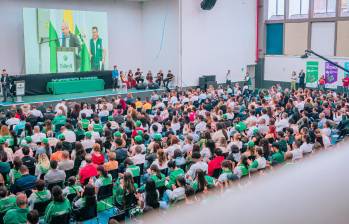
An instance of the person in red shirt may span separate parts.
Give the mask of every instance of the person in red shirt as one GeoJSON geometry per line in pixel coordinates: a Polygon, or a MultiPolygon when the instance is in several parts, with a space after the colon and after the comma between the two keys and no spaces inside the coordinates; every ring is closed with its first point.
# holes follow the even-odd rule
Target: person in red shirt
{"type": "Polygon", "coordinates": [[[215,154],[214,159],[211,160],[208,164],[208,174],[209,176],[213,176],[215,170],[220,169],[222,168],[221,164],[224,159],[223,153],[221,149],[219,149],[219,148],[215,150],[215,154]]]}
{"type": "Polygon", "coordinates": [[[97,176],[98,174],[97,170],[96,165],[92,164],[92,159],[91,155],[86,155],[85,158],[86,165],[80,169],[79,174],[79,179],[81,184],[83,184],[83,185],[88,183],[89,178],[97,176]]]}
{"type": "Polygon", "coordinates": [[[142,125],[141,121],[137,120],[135,124],[136,126],[137,127],[133,130],[132,134],[132,138],[133,138],[138,135],[139,135],[138,131],[142,131],[142,133],[144,133],[144,129],[140,126],[142,125]]]}
{"type": "Polygon", "coordinates": [[[101,153],[101,149],[99,144],[97,143],[96,142],[93,146],[92,159],[92,163],[96,165],[103,165],[105,160],[104,157],[105,156],[101,153]]]}
{"type": "Polygon", "coordinates": [[[319,81],[318,85],[320,90],[325,90],[326,79],[325,81],[324,75],[322,75],[319,80],[319,81]]]}
{"type": "Polygon", "coordinates": [[[344,93],[348,93],[349,83],[349,76],[348,78],[349,75],[346,75],[346,77],[342,79],[343,86],[344,90],[344,93]]]}

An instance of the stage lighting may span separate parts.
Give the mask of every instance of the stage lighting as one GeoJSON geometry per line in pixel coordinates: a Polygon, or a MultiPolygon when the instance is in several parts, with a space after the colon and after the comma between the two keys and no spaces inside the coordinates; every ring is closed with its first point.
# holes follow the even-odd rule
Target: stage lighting
{"type": "Polygon", "coordinates": [[[201,8],[204,10],[211,10],[215,5],[217,0],[203,0],[201,3],[201,8]]]}

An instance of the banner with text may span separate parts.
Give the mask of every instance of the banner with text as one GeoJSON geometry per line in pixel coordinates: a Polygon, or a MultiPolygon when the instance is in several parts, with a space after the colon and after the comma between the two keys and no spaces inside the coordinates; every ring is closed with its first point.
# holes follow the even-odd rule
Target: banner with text
{"type": "Polygon", "coordinates": [[[306,64],[306,85],[307,87],[311,87],[313,88],[317,87],[319,71],[319,62],[315,61],[308,61],[306,64]]]}
{"type": "Polygon", "coordinates": [[[328,88],[333,88],[331,89],[337,88],[338,74],[338,68],[334,65],[328,62],[326,62],[325,65],[325,78],[326,82],[325,87],[328,88]]]}

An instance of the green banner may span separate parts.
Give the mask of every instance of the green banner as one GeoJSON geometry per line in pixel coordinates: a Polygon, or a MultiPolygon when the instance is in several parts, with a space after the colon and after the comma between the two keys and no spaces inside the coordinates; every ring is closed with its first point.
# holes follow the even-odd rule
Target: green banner
{"type": "Polygon", "coordinates": [[[318,82],[319,68],[319,62],[315,61],[308,61],[306,64],[306,83],[316,83],[318,82]]]}

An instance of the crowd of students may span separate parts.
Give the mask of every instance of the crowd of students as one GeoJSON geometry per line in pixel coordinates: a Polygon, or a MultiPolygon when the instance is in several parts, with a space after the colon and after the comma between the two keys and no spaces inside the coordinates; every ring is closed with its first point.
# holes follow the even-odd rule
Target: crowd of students
{"type": "Polygon", "coordinates": [[[341,138],[347,134],[349,106],[347,95],[329,91],[303,89],[293,90],[283,89],[278,85],[268,89],[252,91],[236,84],[231,87],[210,88],[206,90],[191,89],[160,94],[155,91],[146,99],[134,98],[130,92],[125,98],[117,96],[111,99],[103,98],[97,99],[96,104],[79,103],[63,101],[54,106],[46,107],[42,104],[14,106],[1,113],[0,142],[0,213],[5,224],[18,223],[37,223],[40,215],[45,223],[55,223],[58,217],[79,218],[79,209],[97,207],[99,203],[117,208],[118,212],[125,212],[129,217],[152,210],[165,209],[177,202],[189,200],[193,195],[204,194],[214,189],[223,189],[232,183],[255,172],[290,161],[296,161],[315,151],[328,148],[341,138]],[[45,204],[43,211],[36,208],[39,203],[45,204]]]}

